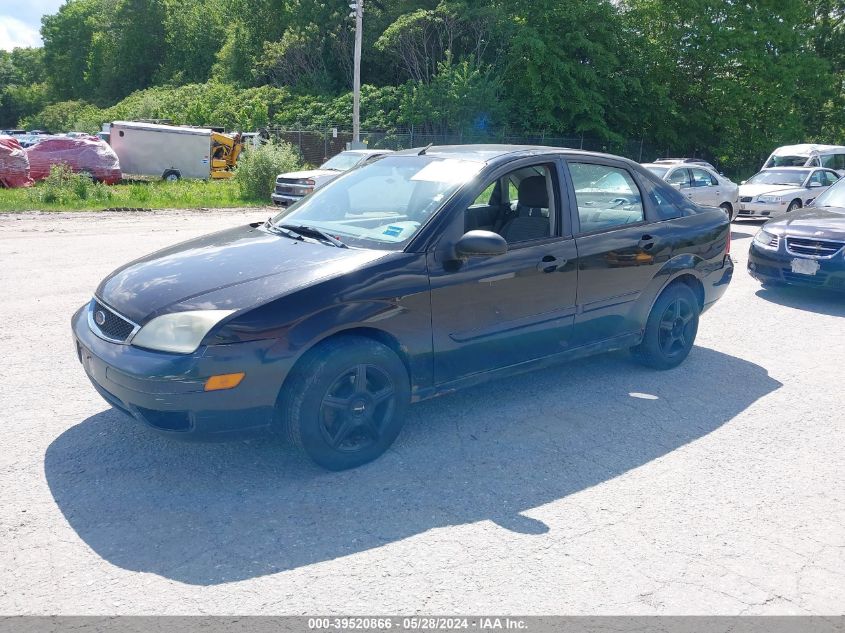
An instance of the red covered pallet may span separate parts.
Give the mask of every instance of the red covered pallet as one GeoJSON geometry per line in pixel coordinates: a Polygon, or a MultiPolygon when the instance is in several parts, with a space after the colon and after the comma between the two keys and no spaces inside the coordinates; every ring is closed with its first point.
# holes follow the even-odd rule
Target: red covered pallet
{"type": "Polygon", "coordinates": [[[0,136],[0,186],[11,188],[28,186],[32,184],[30,176],[30,166],[26,152],[14,137],[0,136]]]}
{"type": "Polygon", "coordinates": [[[73,171],[89,173],[93,179],[113,185],[121,180],[121,174],[118,157],[107,143],[96,137],[90,136],[76,138],[56,137],[43,140],[25,150],[29,159],[31,178],[40,181],[48,176],[52,165],[66,163],[73,171]]]}

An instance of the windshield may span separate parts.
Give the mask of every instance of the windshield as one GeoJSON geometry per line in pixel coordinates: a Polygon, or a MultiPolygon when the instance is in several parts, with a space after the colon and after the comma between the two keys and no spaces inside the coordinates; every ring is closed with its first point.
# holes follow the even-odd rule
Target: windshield
{"type": "Polygon", "coordinates": [[[763,184],[793,186],[801,186],[806,179],[810,172],[809,170],[782,170],[773,169],[760,172],[748,180],[746,184],[763,184]]]}
{"type": "Polygon", "coordinates": [[[772,167],[786,167],[791,166],[800,167],[805,165],[808,160],[808,156],[792,156],[782,155],[780,156],[772,156],[766,164],[765,167],[769,168],[772,167]]]}
{"type": "Polygon", "coordinates": [[[349,172],[315,191],[279,214],[270,221],[275,226],[306,226],[320,229],[340,239],[345,245],[399,251],[417,232],[420,228],[463,184],[473,179],[484,165],[480,162],[412,155],[388,157],[349,172]]]}
{"type": "Polygon", "coordinates": [[[647,166],[647,168],[650,172],[654,174],[659,178],[663,178],[669,170],[669,167],[647,166]]]}
{"type": "Polygon", "coordinates": [[[320,166],[321,169],[324,169],[340,171],[347,171],[353,167],[363,158],[363,154],[342,152],[333,157],[320,166]]]}
{"type": "Polygon", "coordinates": [[[818,196],[811,204],[815,207],[835,207],[845,209],[845,179],[841,179],[834,184],[818,196]]]}

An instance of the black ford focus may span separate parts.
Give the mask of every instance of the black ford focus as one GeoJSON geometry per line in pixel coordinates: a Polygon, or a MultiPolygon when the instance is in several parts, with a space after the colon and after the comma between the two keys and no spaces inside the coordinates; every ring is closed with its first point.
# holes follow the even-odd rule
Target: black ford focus
{"type": "Polygon", "coordinates": [[[92,300],[72,317],[78,356],[97,391],[111,404],[156,431],[184,438],[220,438],[263,430],[281,431],[318,463],[333,470],[354,467],[381,455],[399,434],[408,404],[486,380],[597,352],[628,347],[646,365],[667,370],[684,361],[694,342],[700,314],[723,295],[732,276],[728,220],[721,210],[698,207],[633,162],[612,156],[543,147],[459,146],[400,152],[345,174],[268,221],[230,229],[164,249],[119,268],[99,285],[92,300]]]}
{"type": "Polygon", "coordinates": [[[764,224],[755,236],[749,250],[748,269],[750,274],[765,285],[774,286],[787,284],[837,291],[845,291],[845,180],[841,180],[820,195],[810,206],[764,224]]]}

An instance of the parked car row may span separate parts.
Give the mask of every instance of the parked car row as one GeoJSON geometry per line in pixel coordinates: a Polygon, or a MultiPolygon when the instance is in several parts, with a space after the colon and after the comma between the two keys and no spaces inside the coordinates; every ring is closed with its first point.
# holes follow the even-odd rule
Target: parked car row
{"type": "Polygon", "coordinates": [[[696,159],[664,159],[643,166],[677,188],[697,204],[738,209],[731,218],[768,219],[755,236],[749,249],[748,272],[766,286],[790,285],[805,286],[838,291],[845,290],[845,178],[845,146],[803,144],[778,148],[771,154],[760,171],[737,187],[708,164],[696,159]]]}

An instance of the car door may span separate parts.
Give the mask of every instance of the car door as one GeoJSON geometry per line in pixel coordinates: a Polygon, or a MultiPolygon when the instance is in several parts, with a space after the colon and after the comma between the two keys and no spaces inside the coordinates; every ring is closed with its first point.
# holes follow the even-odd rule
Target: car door
{"type": "Polygon", "coordinates": [[[660,228],[648,224],[642,190],[628,164],[605,159],[578,157],[566,160],[573,188],[573,228],[578,251],[578,291],[574,338],[577,345],[585,345],[638,331],[640,324],[631,316],[635,303],[671,250],[671,244],[660,228]],[[602,184],[611,181],[611,173],[616,184],[611,189],[602,184]],[[624,183],[625,191],[620,192],[619,181],[624,183]]]}
{"type": "Polygon", "coordinates": [[[693,195],[690,172],[688,168],[684,167],[679,167],[669,172],[665,178],[666,182],[678,189],[681,193],[691,199],[693,195]]]}
{"type": "Polygon", "coordinates": [[[562,171],[558,160],[542,157],[520,162],[497,171],[480,184],[464,208],[458,208],[442,240],[447,246],[440,244],[428,254],[431,296],[435,383],[442,385],[464,377],[521,363],[566,350],[572,344],[577,284],[577,252],[570,228],[562,220],[561,208],[568,198],[561,195],[562,171]],[[468,230],[478,230],[478,218],[487,218],[492,208],[497,214],[492,227],[508,240],[508,251],[503,255],[456,260],[448,254],[448,244],[468,230]]]}
{"type": "Polygon", "coordinates": [[[692,194],[691,199],[698,204],[702,206],[719,206],[721,192],[718,186],[718,181],[714,178],[706,170],[699,168],[690,168],[692,186],[691,190],[692,194]]]}

